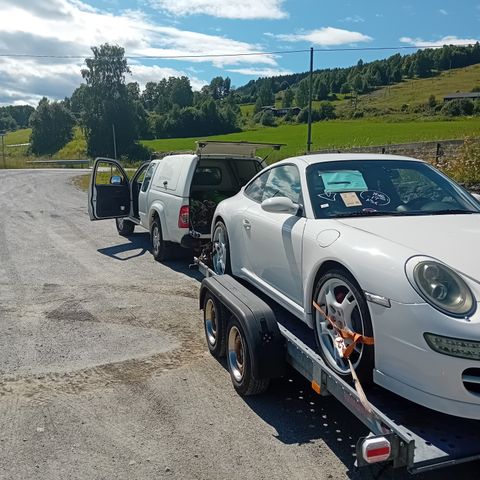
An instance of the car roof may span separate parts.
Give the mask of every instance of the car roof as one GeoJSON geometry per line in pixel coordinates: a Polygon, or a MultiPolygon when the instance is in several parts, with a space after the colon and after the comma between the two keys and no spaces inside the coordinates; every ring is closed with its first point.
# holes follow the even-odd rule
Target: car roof
{"type": "Polygon", "coordinates": [[[363,161],[367,160],[376,161],[394,160],[401,161],[413,161],[426,163],[422,160],[405,156],[392,155],[386,154],[362,153],[328,153],[326,154],[311,154],[294,157],[281,161],[284,162],[290,162],[295,161],[302,162],[309,165],[323,162],[342,161],[363,161]]]}

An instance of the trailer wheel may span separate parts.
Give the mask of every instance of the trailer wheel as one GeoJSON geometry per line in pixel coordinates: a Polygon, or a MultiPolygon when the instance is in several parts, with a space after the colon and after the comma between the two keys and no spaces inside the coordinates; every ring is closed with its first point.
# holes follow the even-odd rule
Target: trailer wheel
{"type": "Polygon", "coordinates": [[[134,233],[135,225],[132,221],[122,218],[116,218],[116,227],[119,235],[124,236],[129,236],[133,234],[134,233]]]}
{"type": "Polygon", "coordinates": [[[226,313],[225,309],[214,295],[208,292],[205,295],[203,306],[205,335],[210,353],[216,358],[224,357],[226,353],[226,313]]]}
{"type": "Polygon", "coordinates": [[[246,396],[260,394],[267,390],[271,379],[257,379],[253,376],[249,345],[240,322],[233,316],[229,323],[227,331],[227,362],[233,385],[236,391],[241,395],[246,396]]]}

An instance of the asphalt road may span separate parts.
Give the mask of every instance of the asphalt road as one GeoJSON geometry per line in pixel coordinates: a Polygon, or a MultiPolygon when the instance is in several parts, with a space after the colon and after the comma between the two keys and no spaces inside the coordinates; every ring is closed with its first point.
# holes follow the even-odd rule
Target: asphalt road
{"type": "MultiPolygon", "coordinates": [[[[307,479],[392,478],[392,472],[374,469],[359,472],[354,469],[354,444],[359,435],[366,433],[362,425],[335,400],[316,396],[303,379],[293,373],[278,382],[264,395],[243,400],[234,392],[226,369],[206,352],[197,297],[200,275],[187,269],[188,258],[161,266],[150,257],[148,233],[140,232],[128,240],[117,235],[113,221],[90,222],[86,213],[86,195],[74,187],[70,181],[80,170],[0,170],[0,479],[153,479],[164,478],[191,479],[307,479]]],[[[420,478],[475,478],[479,463],[427,475],[420,478]]]]}

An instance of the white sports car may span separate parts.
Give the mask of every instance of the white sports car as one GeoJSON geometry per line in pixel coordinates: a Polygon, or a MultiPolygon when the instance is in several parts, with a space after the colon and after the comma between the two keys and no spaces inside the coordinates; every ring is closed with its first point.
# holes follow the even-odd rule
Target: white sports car
{"type": "Polygon", "coordinates": [[[386,155],[346,154],[297,156],[277,163],[263,170],[236,195],[220,203],[215,213],[212,230],[214,270],[218,273],[229,273],[246,280],[266,293],[312,328],[322,357],[339,375],[350,376],[349,364],[342,354],[353,340],[342,338],[342,329],[374,338],[374,345],[356,343],[349,358],[362,382],[371,381],[422,405],[448,414],[480,420],[480,256],[480,201],[426,162],[410,158],[386,155]],[[316,302],[323,314],[312,305],[316,302]]]}

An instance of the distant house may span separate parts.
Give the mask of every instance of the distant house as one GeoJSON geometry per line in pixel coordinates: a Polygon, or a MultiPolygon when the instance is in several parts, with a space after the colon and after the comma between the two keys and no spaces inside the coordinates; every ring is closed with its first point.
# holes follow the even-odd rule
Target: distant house
{"type": "Polygon", "coordinates": [[[464,93],[459,92],[455,93],[444,96],[444,102],[450,101],[452,100],[467,99],[471,100],[480,99],[480,92],[466,92],[464,93]]]}
{"type": "Polygon", "coordinates": [[[273,106],[265,106],[261,108],[261,111],[270,111],[276,117],[281,117],[286,116],[289,112],[293,115],[297,115],[300,113],[301,109],[300,107],[282,108],[277,108],[273,106]]]}

